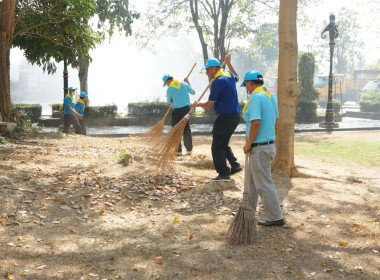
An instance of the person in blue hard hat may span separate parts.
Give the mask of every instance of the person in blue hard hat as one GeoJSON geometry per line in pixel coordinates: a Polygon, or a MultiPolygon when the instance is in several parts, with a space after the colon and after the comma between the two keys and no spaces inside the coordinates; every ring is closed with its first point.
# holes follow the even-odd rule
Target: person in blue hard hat
{"type": "Polygon", "coordinates": [[[275,127],[276,121],[279,116],[278,109],[278,104],[276,96],[269,91],[264,85],[264,79],[260,72],[256,71],[250,71],[245,74],[244,80],[240,87],[245,87],[250,95],[250,97],[242,111],[243,118],[246,122],[247,138],[246,144],[243,148],[245,154],[249,156],[248,166],[246,166],[246,179],[249,204],[254,215],[255,215],[259,195],[261,197],[265,211],[268,217],[268,220],[258,222],[259,225],[266,226],[283,226],[284,222],[276,189],[271,177],[271,163],[276,154],[275,139],[275,127]]]}
{"type": "Polygon", "coordinates": [[[73,100],[73,95],[75,92],[76,88],[72,87],[69,87],[68,92],[64,99],[63,112],[64,110],[64,124],[63,133],[67,134],[70,126],[71,124],[75,128],[75,132],[78,133],[82,130],[81,126],[79,123],[78,119],[83,119],[83,118],[80,114],[75,111],[75,104],[73,100]]]}
{"type": "MultiPolygon", "coordinates": [[[[171,75],[167,74],[162,77],[164,87],[167,86],[167,103],[174,109],[172,113],[171,124],[173,128],[190,110],[190,98],[188,94],[195,95],[195,91],[191,86],[188,79],[186,77],[183,82],[174,79],[171,75]]],[[[191,131],[190,125],[190,121],[188,121],[185,126],[183,134],[183,139],[184,145],[187,151],[187,154],[191,154],[193,147],[191,131]]],[[[182,155],[182,145],[180,144],[177,151],[177,155],[182,155]]]]}
{"type": "Polygon", "coordinates": [[[86,92],[81,92],[80,96],[76,104],[76,110],[82,117],[83,118],[78,120],[81,127],[81,129],[80,134],[84,135],[88,134],[86,132],[86,128],[84,122],[84,116],[85,104],[85,100],[87,97],[88,96],[86,92]]]}
{"type": "Polygon", "coordinates": [[[230,71],[227,71],[221,68],[219,60],[214,58],[208,59],[205,67],[204,68],[210,80],[215,79],[211,85],[210,94],[207,102],[201,103],[195,102],[193,106],[205,108],[214,108],[217,117],[214,123],[212,131],[213,138],[211,148],[214,166],[219,176],[211,179],[214,181],[226,181],[230,180],[230,176],[244,169],[238,162],[229,144],[231,137],[240,121],[240,107],[239,105],[236,84],[239,79],[238,76],[231,63],[231,54],[228,54],[225,59],[226,64],[230,71]],[[227,160],[230,164],[231,168],[227,166],[227,160]]]}

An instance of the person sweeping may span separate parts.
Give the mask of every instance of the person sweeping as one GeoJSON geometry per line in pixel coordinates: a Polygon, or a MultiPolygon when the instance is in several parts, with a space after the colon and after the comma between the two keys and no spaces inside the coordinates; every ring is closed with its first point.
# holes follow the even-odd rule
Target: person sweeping
{"type": "MultiPolygon", "coordinates": [[[[164,124],[167,117],[167,116],[172,108],[172,105],[173,104],[169,103],[169,107],[163,118],[144,134],[143,139],[147,144],[154,146],[160,139],[163,133],[164,124]]],[[[196,63],[195,62],[192,68],[185,79],[188,79],[189,77],[196,65],[196,63]]],[[[164,87],[166,86],[166,74],[163,79],[164,83],[164,87]]],[[[191,130],[190,132],[190,137],[191,135],[191,130]]],[[[170,75],[167,75],[168,76],[170,77],[170,75]]]]}
{"type": "MultiPolygon", "coordinates": [[[[168,75],[164,75],[162,79],[164,83],[163,86],[168,86],[167,93],[167,102],[173,109],[171,123],[173,128],[185,115],[189,113],[190,109],[190,101],[189,94],[195,95],[195,91],[191,86],[189,81],[187,77],[182,82],[174,79],[171,75],[167,74],[168,75]]],[[[191,133],[190,122],[187,122],[184,128],[183,135],[184,145],[187,151],[188,156],[192,153],[193,146],[192,141],[192,137],[191,133]]],[[[177,152],[177,155],[182,155],[182,146],[180,142],[177,152]]]]}
{"type": "Polygon", "coordinates": [[[250,94],[250,97],[243,109],[243,117],[246,122],[247,136],[247,141],[243,148],[245,154],[248,155],[248,165],[246,165],[247,180],[246,185],[249,207],[254,215],[255,214],[259,196],[260,196],[268,219],[263,221],[258,221],[258,225],[265,226],[282,226],[285,224],[275,186],[271,177],[271,164],[276,154],[275,139],[275,125],[276,121],[279,116],[277,98],[264,85],[264,79],[260,72],[256,71],[250,71],[245,74],[244,80],[240,87],[245,87],[250,94]]]}

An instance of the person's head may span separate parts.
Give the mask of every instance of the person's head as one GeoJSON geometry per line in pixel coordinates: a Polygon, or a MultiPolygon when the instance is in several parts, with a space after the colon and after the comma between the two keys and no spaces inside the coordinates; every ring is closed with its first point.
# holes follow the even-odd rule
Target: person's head
{"type": "Polygon", "coordinates": [[[82,99],[84,99],[88,96],[86,92],[81,92],[80,97],[82,99]]]}
{"type": "Polygon", "coordinates": [[[69,87],[68,89],[68,93],[71,94],[74,92],[75,92],[76,88],[72,87],[69,87]]]}
{"type": "Polygon", "coordinates": [[[163,87],[167,86],[165,85],[169,86],[170,82],[173,81],[173,77],[169,74],[165,74],[167,75],[164,75],[162,79],[163,81],[163,87]]]}
{"type": "Polygon", "coordinates": [[[211,59],[207,59],[205,67],[202,68],[202,70],[206,70],[206,74],[208,75],[209,79],[212,79],[216,73],[220,70],[220,62],[218,59],[214,58],[209,58],[211,59]]]}
{"type": "Polygon", "coordinates": [[[262,75],[260,72],[256,71],[250,71],[245,74],[243,84],[242,82],[241,87],[246,87],[246,88],[249,93],[252,93],[256,88],[261,86],[264,84],[264,80],[262,75]]]}

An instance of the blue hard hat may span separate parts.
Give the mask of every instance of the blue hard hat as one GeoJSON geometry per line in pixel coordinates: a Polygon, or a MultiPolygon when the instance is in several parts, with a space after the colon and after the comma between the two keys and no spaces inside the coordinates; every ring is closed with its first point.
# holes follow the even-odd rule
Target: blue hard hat
{"type": "Polygon", "coordinates": [[[87,97],[88,96],[86,92],[81,92],[80,97],[87,97]]]}
{"type": "Polygon", "coordinates": [[[206,64],[201,70],[203,71],[209,68],[210,67],[215,66],[219,67],[220,65],[220,61],[218,59],[214,58],[209,58],[211,59],[207,59],[206,64]]]}
{"type": "Polygon", "coordinates": [[[78,89],[76,88],[75,88],[71,86],[71,87],[68,88],[69,91],[78,89]]]}
{"type": "Polygon", "coordinates": [[[168,79],[169,78],[171,77],[170,74],[165,74],[162,79],[163,81],[163,86],[164,88],[166,84],[165,83],[168,79]]]}
{"type": "Polygon", "coordinates": [[[246,73],[244,77],[244,80],[240,87],[245,87],[245,81],[263,81],[263,77],[261,73],[257,71],[250,71],[246,73]]]}

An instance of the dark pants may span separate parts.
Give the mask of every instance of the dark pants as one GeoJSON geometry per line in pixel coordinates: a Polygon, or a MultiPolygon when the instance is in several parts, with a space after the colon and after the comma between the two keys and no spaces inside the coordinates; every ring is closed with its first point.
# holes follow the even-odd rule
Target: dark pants
{"type": "Polygon", "coordinates": [[[74,115],[68,114],[64,114],[64,124],[63,133],[68,133],[69,128],[71,124],[72,124],[75,129],[76,134],[77,133],[80,133],[82,130],[82,128],[78,120],[74,115]]]}
{"type": "MultiPolygon", "coordinates": [[[[184,107],[173,109],[171,123],[172,127],[174,127],[178,122],[182,120],[182,119],[190,110],[190,106],[186,106],[184,107]]],[[[184,145],[187,151],[191,152],[193,148],[191,131],[190,126],[190,120],[189,120],[186,125],[184,129],[183,135],[184,145]]],[[[183,152],[182,151],[182,146],[180,143],[178,150],[179,153],[183,152]]]]}
{"type": "Polygon", "coordinates": [[[240,165],[234,155],[232,150],[229,146],[229,142],[231,137],[234,132],[240,121],[240,113],[235,113],[233,114],[219,114],[214,123],[212,132],[213,136],[212,144],[211,148],[214,166],[216,171],[222,176],[230,176],[230,169],[227,165],[226,158],[232,167],[236,167],[240,165]]]}
{"type": "Polygon", "coordinates": [[[85,135],[87,134],[86,129],[84,122],[84,120],[78,119],[79,123],[81,127],[81,129],[80,134],[85,135]]]}

